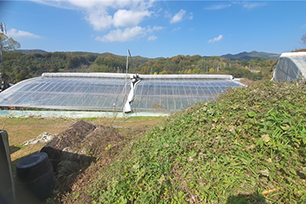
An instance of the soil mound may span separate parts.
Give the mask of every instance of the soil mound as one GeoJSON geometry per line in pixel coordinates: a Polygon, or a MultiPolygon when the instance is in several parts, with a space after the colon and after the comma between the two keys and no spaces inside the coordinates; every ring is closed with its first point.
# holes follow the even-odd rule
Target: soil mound
{"type": "Polygon", "coordinates": [[[66,147],[71,146],[82,141],[86,136],[87,134],[97,128],[96,127],[95,125],[94,125],[81,120],[79,121],[78,121],[69,127],[70,128],[61,133],[55,138],[48,143],[45,147],[51,147],[55,149],[61,150],[66,147]]]}
{"type": "Polygon", "coordinates": [[[60,133],[41,149],[41,152],[46,152],[51,160],[59,189],[62,192],[69,191],[76,177],[90,165],[91,163],[96,161],[99,156],[100,151],[105,149],[106,147],[115,145],[121,141],[121,137],[119,133],[115,132],[113,128],[103,126],[99,125],[95,125],[84,121],[78,121],[65,130],[64,132],[60,133]]]}

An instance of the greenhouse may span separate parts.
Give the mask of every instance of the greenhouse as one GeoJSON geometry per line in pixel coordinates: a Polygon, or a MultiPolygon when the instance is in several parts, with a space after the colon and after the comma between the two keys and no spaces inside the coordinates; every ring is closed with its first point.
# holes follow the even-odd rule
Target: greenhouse
{"type": "Polygon", "coordinates": [[[290,81],[301,78],[305,78],[306,74],[306,52],[294,52],[290,53],[282,53],[276,64],[273,76],[273,80],[279,82],[290,81]]]}
{"type": "Polygon", "coordinates": [[[126,113],[138,111],[161,112],[175,112],[188,107],[198,102],[214,100],[222,92],[231,87],[244,86],[229,75],[148,75],[128,74],[106,73],[44,73],[42,76],[25,80],[20,82],[6,90],[0,93],[0,107],[26,108],[45,109],[67,110],[124,112],[126,113]]]}

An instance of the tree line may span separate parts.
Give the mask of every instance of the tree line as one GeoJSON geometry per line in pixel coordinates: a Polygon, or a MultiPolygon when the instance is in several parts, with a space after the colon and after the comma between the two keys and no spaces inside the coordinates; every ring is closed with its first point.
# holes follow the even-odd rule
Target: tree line
{"type": "MultiPolygon", "coordinates": [[[[105,53],[101,54],[97,53],[77,52],[58,52],[36,53],[24,54],[17,51],[5,51],[3,55],[5,71],[10,83],[15,83],[22,80],[38,76],[45,72],[112,72],[125,73],[126,69],[126,56],[120,56],[109,53],[105,53]]],[[[138,56],[129,58],[129,68],[128,73],[132,73],[136,72],[140,74],[230,74],[237,78],[247,78],[253,80],[260,80],[264,77],[270,75],[271,67],[276,61],[271,60],[258,59],[248,61],[244,60],[240,61],[232,61],[228,59],[213,56],[211,57],[206,57],[198,55],[191,56],[187,55],[180,55],[169,58],[157,58],[151,59],[138,56]]]]}
{"type": "MultiPolygon", "coordinates": [[[[1,78],[10,83],[15,83],[25,79],[39,76],[43,73],[48,72],[109,72],[126,73],[126,57],[107,53],[102,54],[85,52],[44,52],[40,53],[35,51],[34,53],[20,52],[15,49],[20,48],[20,44],[12,38],[0,33],[0,39],[3,50],[1,65],[4,65],[5,74],[3,72],[1,78]]],[[[260,80],[266,77],[271,77],[272,67],[276,62],[272,60],[267,60],[260,58],[248,61],[244,60],[240,61],[214,56],[209,57],[197,55],[179,55],[168,58],[153,58],[153,59],[136,56],[129,59],[129,66],[128,73],[151,74],[230,74],[237,78],[247,78],[253,80],[260,80]]]]}

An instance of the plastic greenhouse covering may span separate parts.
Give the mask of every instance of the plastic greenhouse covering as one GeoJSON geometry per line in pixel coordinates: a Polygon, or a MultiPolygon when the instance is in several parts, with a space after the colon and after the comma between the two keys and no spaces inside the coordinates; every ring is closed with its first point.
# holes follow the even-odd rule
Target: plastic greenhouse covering
{"type": "Polygon", "coordinates": [[[243,84],[233,80],[232,75],[140,75],[126,74],[104,73],[44,73],[42,76],[22,81],[0,93],[0,107],[21,107],[50,109],[73,110],[90,110],[113,111],[122,111],[129,112],[128,107],[135,111],[152,111],[161,112],[168,111],[172,112],[181,110],[190,106],[198,102],[213,100],[223,91],[231,87],[243,86],[243,84]]]}
{"type": "Polygon", "coordinates": [[[306,74],[306,52],[294,52],[290,53],[283,53],[278,60],[274,70],[273,79],[274,80],[279,82],[290,81],[300,78],[305,78],[306,74]]]}

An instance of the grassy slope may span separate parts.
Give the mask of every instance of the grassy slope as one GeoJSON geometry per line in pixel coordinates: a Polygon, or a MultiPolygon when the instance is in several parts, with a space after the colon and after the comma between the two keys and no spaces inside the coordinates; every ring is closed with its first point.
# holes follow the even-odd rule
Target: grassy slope
{"type": "MultiPolygon", "coordinates": [[[[113,164],[100,169],[99,176],[87,189],[94,202],[103,203],[229,203],[306,203],[306,164],[305,160],[306,148],[306,121],[305,117],[306,85],[301,83],[276,85],[270,82],[249,88],[240,88],[229,90],[218,101],[198,104],[171,117],[168,120],[128,145],[113,164]]],[[[77,199],[81,201],[81,197],[77,199]]]]}

